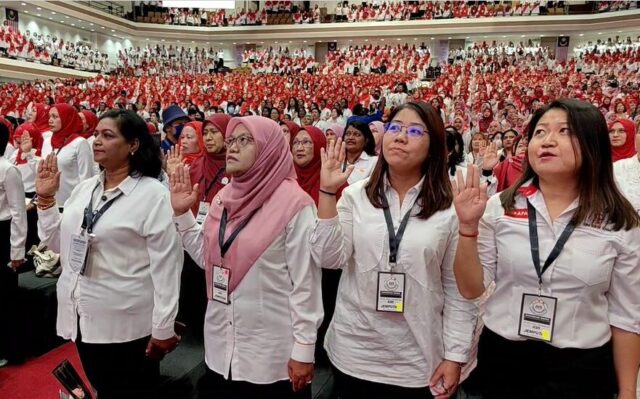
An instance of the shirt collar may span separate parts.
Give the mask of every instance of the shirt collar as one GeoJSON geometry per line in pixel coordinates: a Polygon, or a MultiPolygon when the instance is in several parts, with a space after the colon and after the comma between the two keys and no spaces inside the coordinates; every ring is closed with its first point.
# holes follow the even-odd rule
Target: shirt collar
{"type": "MultiPolygon", "coordinates": [[[[533,179],[530,179],[521,186],[517,191],[526,199],[542,214],[547,218],[548,217],[548,213],[542,192],[540,191],[538,187],[534,184],[533,179]]],[[[559,217],[563,217],[568,214],[572,214],[579,205],[579,196],[565,209],[559,217]]]]}
{"type": "MultiPolygon", "coordinates": [[[[407,193],[411,194],[415,192],[420,192],[426,176],[424,175],[423,175],[419,182],[415,185],[410,188],[407,193]]],[[[384,178],[384,184],[385,192],[389,190],[390,188],[392,189],[390,182],[388,178],[388,173],[385,173],[384,178]]]]}
{"type": "MultiPolygon", "coordinates": [[[[140,179],[140,177],[134,177],[128,176],[117,186],[112,190],[118,190],[124,194],[125,196],[129,196],[130,194],[136,186],[140,179]]],[[[99,182],[100,186],[104,189],[105,172],[103,171],[100,175],[99,182]]]]}

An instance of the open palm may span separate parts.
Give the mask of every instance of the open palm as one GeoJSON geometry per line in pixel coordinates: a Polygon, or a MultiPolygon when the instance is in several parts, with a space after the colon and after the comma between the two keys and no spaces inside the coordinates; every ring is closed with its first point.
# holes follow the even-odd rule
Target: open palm
{"type": "Polygon", "coordinates": [[[340,187],[346,183],[348,178],[355,167],[351,164],[343,171],[342,169],[346,155],[345,145],[339,137],[337,140],[329,142],[327,149],[321,149],[321,170],[320,187],[325,190],[329,190],[332,192],[336,192],[340,187]]]}
{"type": "Polygon", "coordinates": [[[196,203],[198,196],[198,183],[192,186],[188,170],[181,164],[177,164],[170,176],[171,204],[175,215],[178,216],[185,213],[196,203]]]}
{"type": "Polygon", "coordinates": [[[453,183],[454,201],[454,205],[459,221],[461,225],[477,225],[484,213],[488,199],[487,192],[487,187],[486,183],[480,184],[480,173],[477,166],[472,165],[467,168],[466,182],[461,171],[457,171],[456,175],[456,179],[453,183]]]}
{"type": "Polygon", "coordinates": [[[22,152],[23,153],[27,154],[28,153],[32,150],[32,139],[30,135],[26,131],[22,134],[21,139],[20,148],[22,152]]]}
{"type": "Polygon", "coordinates": [[[37,195],[40,197],[54,197],[58,190],[60,183],[60,173],[57,166],[57,159],[55,153],[50,153],[45,159],[41,160],[38,166],[35,186],[37,195]]]}
{"type": "Polygon", "coordinates": [[[179,164],[181,164],[183,160],[181,149],[181,146],[172,146],[168,152],[166,158],[167,175],[171,176],[173,172],[179,164]]]}
{"type": "Polygon", "coordinates": [[[488,145],[488,146],[484,152],[482,159],[482,170],[494,170],[492,169],[499,164],[499,158],[496,144],[493,142],[488,145]]]}

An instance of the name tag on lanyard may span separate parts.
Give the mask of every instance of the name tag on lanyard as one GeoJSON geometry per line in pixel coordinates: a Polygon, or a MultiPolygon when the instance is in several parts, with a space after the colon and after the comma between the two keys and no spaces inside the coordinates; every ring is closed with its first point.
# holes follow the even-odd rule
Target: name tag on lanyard
{"type": "Polygon", "coordinates": [[[228,268],[222,267],[223,266],[213,265],[212,293],[212,299],[218,302],[225,304],[229,304],[229,284],[231,272],[228,268]]]}
{"type": "Polygon", "coordinates": [[[84,230],[79,234],[74,234],[71,236],[71,240],[69,252],[69,264],[73,272],[84,274],[86,264],[91,243],[91,236],[84,230]]]}
{"type": "Polygon", "coordinates": [[[378,272],[378,280],[376,298],[376,310],[380,312],[403,313],[406,296],[406,277],[405,273],[398,273],[393,271],[396,265],[399,246],[401,241],[413,208],[413,204],[409,209],[404,216],[396,233],[386,197],[383,194],[380,198],[383,206],[383,210],[389,236],[389,272],[378,272]]]}
{"type": "Polygon", "coordinates": [[[196,218],[196,222],[199,224],[205,223],[204,222],[209,212],[210,204],[202,200],[199,204],[198,213],[196,218]]]}

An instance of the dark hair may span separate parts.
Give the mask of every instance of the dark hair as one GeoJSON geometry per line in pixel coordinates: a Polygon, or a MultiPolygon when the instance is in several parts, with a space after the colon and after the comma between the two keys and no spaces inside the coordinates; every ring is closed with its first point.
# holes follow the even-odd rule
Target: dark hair
{"type": "Polygon", "coordinates": [[[363,151],[370,156],[376,156],[375,145],[375,140],[373,135],[368,125],[368,124],[355,120],[348,123],[345,127],[345,134],[349,127],[352,127],[359,131],[363,136],[365,140],[365,143],[363,151]]]}
{"type": "Polygon", "coordinates": [[[463,163],[464,159],[464,142],[462,136],[455,127],[451,126],[447,126],[445,129],[446,137],[446,145],[448,153],[447,166],[448,164],[448,172],[450,176],[454,176],[456,172],[456,166],[463,163]],[[458,147],[458,151],[456,151],[456,144],[458,147]]]}
{"type": "MultiPolygon", "coordinates": [[[[579,205],[571,221],[578,225],[593,217],[605,215],[615,231],[622,229],[628,230],[635,227],[640,226],[640,217],[630,203],[626,200],[617,187],[613,175],[613,165],[607,124],[602,114],[591,103],[570,99],[561,99],[539,109],[534,115],[528,126],[527,136],[529,143],[539,121],[548,111],[555,109],[563,110],[567,112],[571,136],[576,138],[579,148],[574,147],[574,151],[581,154],[582,162],[577,174],[579,193],[579,205]]],[[[526,182],[532,179],[535,185],[539,185],[539,177],[528,161],[522,176],[511,187],[500,194],[502,206],[507,211],[513,210],[518,189],[526,182]]]]}
{"type": "Polygon", "coordinates": [[[129,176],[146,176],[156,178],[160,177],[162,165],[160,148],[149,133],[147,125],[142,118],[133,111],[116,109],[108,111],[101,116],[100,120],[109,118],[114,120],[120,132],[127,142],[138,140],[139,144],[139,148],[133,155],[129,157],[129,176]]]}
{"type": "MultiPolygon", "coordinates": [[[[427,219],[437,212],[448,209],[452,205],[453,199],[452,188],[447,171],[447,152],[444,128],[442,120],[438,112],[431,105],[424,102],[410,102],[397,107],[391,114],[389,120],[393,120],[400,111],[407,109],[415,111],[426,125],[430,140],[428,155],[422,165],[422,172],[425,176],[422,186],[419,201],[421,209],[417,216],[421,219],[427,219]]],[[[384,157],[384,152],[381,152],[376,165],[365,187],[367,196],[374,207],[383,208],[379,197],[383,194],[385,183],[384,175],[388,172],[388,164],[384,157]]]]}
{"type": "Polygon", "coordinates": [[[7,145],[9,141],[9,129],[2,123],[0,123],[0,156],[3,156],[6,150],[7,145]]]}

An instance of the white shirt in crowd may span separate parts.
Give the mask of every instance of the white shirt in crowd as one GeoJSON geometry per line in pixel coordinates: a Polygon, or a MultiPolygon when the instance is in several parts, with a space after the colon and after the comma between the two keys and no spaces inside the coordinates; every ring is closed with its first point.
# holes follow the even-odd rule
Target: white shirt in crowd
{"type": "Polygon", "coordinates": [[[363,151],[358,159],[354,163],[354,168],[351,174],[348,179],[348,183],[351,184],[367,178],[370,176],[377,162],[378,158],[377,156],[371,156],[363,151]]]}
{"type": "MultiPolygon", "coordinates": [[[[11,220],[10,239],[10,256],[11,260],[20,260],[24,259],[27,230],[27,218],[25,204],[24,188],[20,171],[3,156],[0,156],[0,221],[6,221],[11,220]]],[[[6,267],[6,265],[0,265],[0,267],[6,267]]]]}
{"type": "MultiPolygon", "coordinates": [[[[63,207],[65,202],[70,196],[75,187],[82,182],[90,178],[94,175],[94,165],[92,149],[85,138],[76,138],[57,151],[57,156],[58,168],[61,173],[60,180],[60,187],[56,195],[57,203],[59,207],[63,207]]],[[[51,144],[52,133],[46,132],[50,134],[43,134],[43,146],[41,152],[43,158],[53,151],[51,144]]],[[[34,172],[37,170],[38,159],[31,157],[29,162],[34,172]]]]}
{"type": "MultiPolygon", "coordinates": [[[[285,229],[258,259],[229,297],[230,304],[226,305],[216,301],[209,301],[205,318],[205,360],[208,368],[225,377],[257,384],[267,384],[288,379],[287,363],[290,358],[302,362],[313,362],[317,330],[323,317],[320,268],[314,264],[309,251],[309,238],[316,219],[313,206],[304,207],[290,222],[285,229]]],[[[201,268],[205,267],[203,259],[204,229],[218,229],[219,225],[211,226],[208,218],[202,226],[198,225],[192,213],[188,212],[174,219],[182,237],[184,247],[201,268]]],[[[240,232],[233,244],[246,247],[251,244],[251,237],[240,232]]]]}
{"type": "Polygon", "coordinates": [[[39,238],[54,251],[60,253],[62,272],[57,285],[58,310],[57,331],[62,338],[76,340],[79,315],[83,343],[114,343],[131,341],[150,335],[158,339],[170,339],[174,334],[174,321],[177,314],[181,271],[183,262],[183,253],[176,229],[172,222],[172,209],[170,205],[169,193],[161,183],[151,177],[127,177],[118,187],[104,191],[102,174],[78,184],[66,202],[63,215],[56,206],[37,213],[39,238]],[[81,275],[72,269],[69,262],[72,235],[80,234],[84,211],[92,197],[95,184],[99,184],[92,202],[94,211],[102,208],[107,201],[123,193],[102,216],[92,229],[95,236],[88,257],[85,274],[81,275]],[[105,194],[106,202],[100,199],[105,194]]]}
{"type": "MultiPolygon", "coordinates": [[[[28,162],[27,163],[17,164],[17,156],[18,152],[16,150],[9,159],[10,163],[16,166],[20,172],[22,179],[25,193],[31,193],[35,192],[35,184],[36,172],[28,162]]],[[[24,154],[21,155],[24,156],[24,154]]]]}
{"type": "Polygon", "coordinates": [[[617,161],[613,165],[614,175],[617,183],[624,196],[628,199],[636,210],[640,213],[640,161],[636,155],[630,158],[617,161]]]}
{"type": "MultiPolygon", "coordinates": [[[[376,312],[378,272],[389,272],[389,237],[382,209],[374,208],[365,194],[366,179],[346,188],[338,204],[338,218],[319,220],[311,239],[312,252],[323,268],[343,268],[334,315],[326,335],[325,347],[332,364],[346,374],[361,379],[406,387],[425,387],[439,363],[445,359],[457,362],[467,362],[477,318],[477,308],[473,301],[464,300],[458,292],[454,276],[453,264],[458,238],[458,223],[453,207],[436,213],[426,220],[411,217],[400,244],[395,272],[406,273],[406,295],[403,314],[376,312]]],[[[423,179],[410,189],[401,205],[397,192],[386,183],[387,197],[395,230],[407,212],[418,213],[418,206],[413,206],[421,191],[423,179]]]]}
{"type": "MultiPolygon", "coordinates": [[[[577,348],[584,349],[602,346],[611,339],[611,325],[633,333],[640,334],[640,262],[640,229],[609,231],[605,223],[597,220],[577,226],[557,259],[543,275],[542,295],[557,297],[555,329],[551,345],[560,348],[577,348]]],[[[498,194],[491,197],[480,225],[478,244],[479,256],[484,269],[485,287],[495,280],[496,290],[487,302],[484,323],[492,331],[509,340],[524,340],[517,334],[523,293],[534,294],[538,293],[538,277],[534,268],[530,247],[527,205],[527,197],[536,210],[541,264],[545,261],[558,239],[573,216],[578,206],[577,199],[560,215],[552,223],[542,193],[529,182],[522,186],[523,192],[517,195],[514,210],[506,215],[498,194]]]]}

